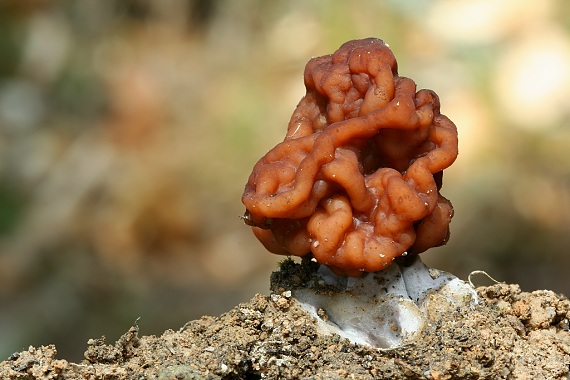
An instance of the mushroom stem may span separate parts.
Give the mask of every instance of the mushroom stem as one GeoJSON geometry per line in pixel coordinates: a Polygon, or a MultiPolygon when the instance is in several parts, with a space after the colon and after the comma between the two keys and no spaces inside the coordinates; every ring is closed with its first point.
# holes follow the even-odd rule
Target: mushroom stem
{"type": "Polygon", "coordinates": [[[326,266],[320,265],[311,278],[302,286],[292,288],[292,294],[309,313],[317,320],[320,332],[326,335],[335,334],[348,338],[351,342],[381,348],[394,348],[409,342],[417,337],[428,319],[430,311],[442,309],[439,305],[452,303],[455,307],[464,306],[472,307],[478,303],[478,297],[473,287],[449,273],[429,268],[417,256],[410,266],[403,266],[395,262],[384,270],[374,273],[367,273],[360,277],[337,276],[326,266]]]}

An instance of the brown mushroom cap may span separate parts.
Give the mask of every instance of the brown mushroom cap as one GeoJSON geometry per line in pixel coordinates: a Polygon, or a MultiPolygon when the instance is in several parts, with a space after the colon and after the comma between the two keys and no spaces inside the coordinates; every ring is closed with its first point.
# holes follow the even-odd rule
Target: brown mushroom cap
{"type": "Polygon", "coordinates": [[[356,276],[363,272],[374,272],[384,269],[397,257],[408,254],[416,254],[447,242],[453,210],[451,203],[440,194],[442,171],[453,163],[458,153],[457,129],[451,121],[439,112],[439,99],[432,90],[417,90],[412,79],[398,76],[396,59],[386,44],[378,39],[371,38],[346,42],[333,54],[311,59],[306,66],[304,76],[307,92],[292,115],[285,139],[257,162],[249,178],[242,199],[246,207],[245,219],[264,246],[272,253],[301,256],[311,254],[320,263],[328,266],[338,274],[356,276]]]}

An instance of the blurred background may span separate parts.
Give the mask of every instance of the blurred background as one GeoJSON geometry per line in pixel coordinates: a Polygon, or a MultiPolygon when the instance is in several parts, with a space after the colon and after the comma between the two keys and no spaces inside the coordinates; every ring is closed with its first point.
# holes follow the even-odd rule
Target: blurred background
{"type": "Polygon", "coordinates": [[[289,116],[304,93],[302,78],[304,66],[309,57],[331,53],[347,40],[375,36],[389,43],[399,61],[400,74],[414,79],[420,88],[435,89],[442,101],[442,111],[459,126],[460,155],[453,167],[446,171],[443,192],[456,206],[450,244],[423,254],[424,262],[464,278],[473,270],[484,270],[499,280],[520,284],[525,291],[546,288],[569,295],[570,237],[570,2],[563,0],[411,0],[405,1],[231,0],[0,0],[0,360],[31,345],[58,344],[59,357],[80,361],[88,339],[104,335],[112,343],[140,317],[141,335],[159,334],[205,314],[217,315],[258,293],[268,293],[269,275],[282,258],[267,253],[238,218],[244,210],[239,198],[254,162],[283,138],[289,116]]]}

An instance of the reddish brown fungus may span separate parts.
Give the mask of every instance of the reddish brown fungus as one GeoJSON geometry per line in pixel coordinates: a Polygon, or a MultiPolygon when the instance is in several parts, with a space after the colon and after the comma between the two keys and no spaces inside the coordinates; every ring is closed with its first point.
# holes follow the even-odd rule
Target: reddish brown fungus
{"type": "Polygon", "coordinates": [[[378,39],[370,38],[346,42],[333,54],[311,59],[306,66],[304,77],[306,93],[292,115],[284,141],[268,152],[254,167],[244,191],[242,200],[246,207],[245,219],[257,237],[269,251],[279,254],[302,256],[312,254],[318,262],[328,266],[338,274],[356,276],[363,272],[374,272],[384,269],[397,257],[407,254],[413,255],[447,242],[453,210],[451,203],[440,194],[442,171],[453,163],[458,155],[456,126],[441,113],[439,99],[432,90],[417,90],[413,80],[398,75],[396,59],[388,46],[378,39]]]}

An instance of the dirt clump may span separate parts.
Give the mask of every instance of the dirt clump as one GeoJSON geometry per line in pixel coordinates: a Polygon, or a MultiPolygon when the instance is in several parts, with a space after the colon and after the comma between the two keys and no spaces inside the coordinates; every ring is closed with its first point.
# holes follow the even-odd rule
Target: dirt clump
{"type": "MultiPolygon", "coordinates": [[[[168,330],[160,336],[139,336],[139,326],[133,326],[114,344],[106,344],[104,337],[89,340],[84,362],[74,364],[56,357],[56,347],[52,345],[29,349],[12,355],[0,364],[0,378],[5,379],[271,379],[283,378],[342,379],[369,379],[380,378],[403,379],[567,379],[570,372],[570,302],[566,297],[544,290],[524,293],[517,285],[498,284],[477,289],[482,302],[473,307],[430,310],[427,324],[420,337],[394,349],[380,349],[354,344],[336,335],[321,336],[314,321],[283,286],[274,287],[270,295],[259,295],[218,317],[207,316],[189,322],[178,331],[168,330]]],[[[273,275],[273,281],[289,277],[294,283],[302,280],[297,265],[288,265],[273,275]],[[297,273],[283,273],[289,270],[297,273]]]]}

